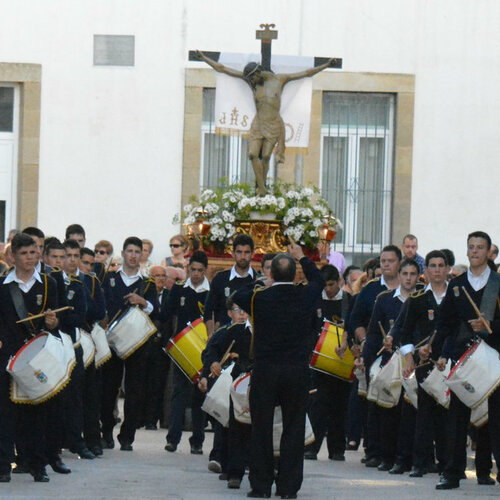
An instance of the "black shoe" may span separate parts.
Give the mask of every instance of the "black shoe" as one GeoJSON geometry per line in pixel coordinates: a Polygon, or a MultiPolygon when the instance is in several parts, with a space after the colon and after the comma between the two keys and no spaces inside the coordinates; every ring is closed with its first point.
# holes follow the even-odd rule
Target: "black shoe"
{"type": "Polygon", "coordinates": [[[360,458],[360,462],[363,464],[365,464],[368,460],[367,456],[365,454],[361,460],[360,458]]]}
{"type": "Polygon", "coordinates": [[[221,473],[220,475],[219,473],[218,479],[223,481],[227,481],[228,479],[228,474],[226,473],[221,473]]]}
{"type": "Polygon", "coordinates": [[[393,465],[384,461],[376,468],[380,471],[386,472],[391,470],[393,465]]]}
{"type": "Polygon", "coordinates": [[[317,454],[311,450],[308,450],[304,452],[304,459],[307,460],[317,460],[317,454]]]}
{"type": "Polygon", "coordinates": [[[145,430],[157,430],[157,426],[154,424],[149,424],[145,425],[145,430]]]}
{"type": "Polygon", "coordinates": [[[203,453],[202,447],[200,446],[191,446],[191,454],[198,455],[202,455],[203,453]]]}
{"type": "Polygon", "coordinates": [[[419,478],[425,476],[423,475],[427,474],[427,470],[419,468],[414,468],[412,472],[409,475],[409,477],[415,478],[419,478]]]}
{"type": "Polygon", "coordinates": [[[389,474],[399,475],[409,471],[411,470],[410,468],[402,464],[396,464],[389,470],[389,474]]]}
{"type": "Polygon", "coordinates": [[[296,499],[297,497],[297,495],[295,494],[287,494],[285,495],[280,495],[281,499],[296,499]]]}
{"type": "Polygon", "coordinates": [[[442,477],[439,483],[436,485],[435,489],[440,490],[446,490],[459,488],[459,481],[457,480],[450,480],[443,477],[442,477]]]}
{"type": "Polygon", "coordinates": [[[212,459],[213,460],[209,460],[207,467],[208,467],[208,470],[214,473],[220,474],[222,472],[222,468],[220,462],[212,459]]]}
{"type": "Polygon", "coordinates": [[[84,447],[76,451],[70,450],[72,453],[76,453],[81,459],[86,459],[91,460],[96,458],[96,457],[88,448],[84,447]]]}
{"type": "Polygon", "coordinates": [[[2,473],[4,474],[0,474],[0,483],[4,483],[12,481],[11,480],[11,474],[9,473],[2,473]]]}
{"type": "Polygon", "coordinates": [[[103,433],[103,436],[101,442],[103,450],[104,449],[112,449],[115,447],[115,443],[113,437],[112,432],[108,432],[110,433],[103,433]]]}
{"type": "Polygon", "coordinates": [[[489,476],[481,476],[477,478],[477,483],[480,485],[495,485],[495,480],[489,476]]]}
{"type": "Polygon", "coordinates": [[[177,445],[169,442],[168,441],[164,449],[169,452],[175,452],[177,448],[177,445]]]}
{"type": "Polygon", "coordinates": [[[28,467],[24,464],[17,464],[15,468],[13,469],[12,473],[16,474],[20,474],[29,473],[30,471],[28,467]]]}
{"type": "Polygon", "coordinates": [[[35,482],[49,482],[49,478],[45,470],[45,469],[34,472],[33,470],[31,473],[33,477],[35,482]]]}
{"type": "Polygon", "coordinates": [[[266,493],[257,491],[252,489],[247,493],[247,497],[252,498],[270,498],[270,493],[266,493]]]}
{"type": "Polygon", "coordinates": [[[372,459],[367,459],[365,463],[365,466],[371,468],[377,468],[382,462],[382,460],[378,458],[370,458],[372,459]]]}
{"type": "Polygon", "coordinates": [[[59,459],[55,461],[50,463],[50,465],[54,472],[61,474],[67,474],[71,473],[71,469],[70,469],[63,463],[61,459],[59,459]]]}
{"type": "Polygon", "coordinates": [[[330,455],[329,454],[329,459],[335,461],[345,461],[345,458],[344,453],[335,453],[330,455]]]}
{"type": "Polygon", "coordinates": [[[103,454],[103,450],[101,446],[100,446],[97,445],[90,448],[89,448],[90,450],[96,457],[104,455],[103,454]]]}
{"type": "Polygon", "coordinates": [[[239,478],[229,478],[228,481],[228,488],[231,489],[239,489],[241,484],[241,479],[239,478]]]}

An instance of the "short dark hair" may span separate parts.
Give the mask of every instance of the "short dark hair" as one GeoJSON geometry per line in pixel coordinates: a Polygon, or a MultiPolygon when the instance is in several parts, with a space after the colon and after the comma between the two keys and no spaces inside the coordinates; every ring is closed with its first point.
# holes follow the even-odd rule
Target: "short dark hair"
{"type": "Polygon", "coordinates": [[[82,247],[84,248],[80,248],[80,255],[81,259],[84,255],[89,255],[93,257],[95,257],[95,252],[91,250],[91,249],[87,247],[82,247]]]}
{"type": "Polygon", "coordinates": [[[125,239],[122,250],[125,250],[129,245],[133,245],[139,247],[142,252],[143,247],[142,240],[139,238],[134,236],[130,236],[125,239]]]}
{"type": "Polygon", "coordinates": [[[80,250],[80,247],[77,241],[72,239],[67,239],[63,244],[64,248],[67,249],[71,249],[75,250],[76,249],[80,250]]]}
{"type": "Polygon", "coordinates": [[[271,262],[276,255],[276,253],[274,253],[268,252],[262,256],[261,265],[263,267],[264,267],[264,263],[270,260],[271,262]]]}
{"type": "Polygon", "coordinates": [[[399,272],[401,272],[403,268],[409,266],[413,266],[416,270],[418,275],[419,273],[420,275],[420,268],[417,262],[413,259],[408,259],[406,258],[402,260],[399,267],[399,272]]]}
{"type": "Polygon", "coordinates": [[[233,251],[236,250],[237,245],[238,246],[244,246],[249,245],[252,251],[254,250],[254,242],[251,236],[244,234],[238,234],[233,240],[233,251]]]}
{"type": "Polygon", "coordinates": [[[289,254],[283,253],[279,253],[272,259],[271,269],[271,273],[274,281],[281,282],[289,282],[294,280],[296,272],[296,264],[294,259],[289,254]]]}
{"type": "Polygon", "coordinates": [[[355,270],[361,270],[359,266],[353,265],[351,265],[347,267],[342,275],[344,280],[347,281],[348,278],[351,272],[355,270]]]}
{"type": "Polygon", "coordinates": [[[325,264],[320,270],[324,280],[327,281],[338,281],[340,278],[340,274],[337,268],[333,265],[329,264],[325,264]]]}
{"type": "Polygon", "coordinates": [[[85,231],[83,227],[79,224],[71,224],[66,228],[65,235],[65,240],[69,239],[71,235],[76,234],[80,234],[84,236],[85,238],[85,231]]]}
{"type": "Polygon", "coordinates": [[[11,241],[11,249],[13,254],[17,253],[21,248],[25,247],[36,246],[34,239],[28,234],[24,233],[17,233],[11,241]]]}
{"type": "Polygon", "coordinates": [[[61,242],[57,237],[53,236],[50,236],[46,238],[44,244],[44,254],[47,255],[47,251],[48,247],[55,243],[60,244],[61,242]]]}
{"type": "MultiPolygon", "coordinates": [[[[451,266],[455,265],[455,257],[453,252],[449,249],[441,249],[440,251],[444,256],[446,265],[451,266]]],[[[427,265],[427,255],[426,257],[426,267],[427,265]]],[[[438,255],[433,258],[439,257],[438,255]]]]}
{"type": "Polygon", "coordinates": [[[395,245],[385,245],[387,246],[383,247],[381,254],[385,252],[391,252],[395,253],[399,260],[401,261],[402,257],[402,253],[400,249],[400,248],[395,245]]]}
{"type": "Polygon", "coordinates": [[[481,238],[485,240],[486,240],[487,244],[488,251],[491,247],[492,241],[489,235],[486,233],[482,231],[475,231],[471,233],[470,233],[467,238],[467,244],[471,238],[481,238]]]}
{"type": "Polygon", "coordinates": [[[406,234],[403,239],[402,241],[403,245],[404,243],[406,240],[406,239],[413,240],[417,240],[418,243],[418,240],[416,236],[410,233],[408,234],[406,234]]]}
{"type": "Polygon", "coordinates": [[[45,255],[50,255],[50,252],[53,250],[61,250],[65,251],[65,246],[59,241],[54,241],[50,243],[52,244],[46,246],[44,250],[45,255]]]}
{"type": "Polygon", "coordinates": [[[39,228],[35,227],[27,227],[22,230],[22,233],[30,236],[44,239],[45,237],[44,233],[39,228]]]}
{"type": "Polygon", "coordinates": [[[204,251],[198,250],[194,252],[193,253],[189,260],[189,265],[190,265],[194,262],[196,262],[202,264],[205,268],[208,267],[208,260],[207,256],[204,251]]]}

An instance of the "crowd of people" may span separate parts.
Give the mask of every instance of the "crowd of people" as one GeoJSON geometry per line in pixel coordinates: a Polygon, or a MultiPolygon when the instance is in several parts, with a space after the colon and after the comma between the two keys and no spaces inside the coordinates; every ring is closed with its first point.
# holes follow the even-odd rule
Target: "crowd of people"
{"type": "Polygon", "coordinates": [[[444,370],[449,359],[454,365],[478,338],[500,353],[500,279],[494,261],[499,251],[485,232],[471,232],[466,241],[469,266],[457,265],[450,249],[434,250],[420,257],[417,238],[409,233],[400,246],[389,245],[362,267],[347,265],[342,255],[322,246],[319,265],[305,257],[300,246],[291,241],[288,253],[264,254],[257,270],[253,263],[255,250],[252,238],[241,234],[233,239],[233,266],[212,276],[205,252],[191,249],[182,234],[170,238],[171,253],[157,265],[152,261],[153,241],[136,237],[127,238],[117,259],[111,242],[103,239],[88,249],[84,228],[76,223],[67,228],[64,239],[48,237],[36,226],[11,232],[0,261],[0,362],[4,367],[29,340],[41,332],[71,336],[76,362],[68,385],[43,403],[30,405],[12,402],[10,374],[0,369],[0,482],[10,482],[12,473],[30,473],[37,482],[49,482],[47,466],[60,475],[72,472],[61,459],[62,448],[90,461],[115,447],[115,436],[122,451],[133,451],[136,429],[158,430],[158,423],[168,425],[165,450],[174,454],[181,440],[188,406],[192,414],[191,454],[202,455],[208,416],[202,408],[207,395],[229,363],[233,382],[251,371],[248,407],[252,424],[243,420],[228,397],[229,419],[225,425],[210,416],[214,438],[207,465],[229,488],[238,489],[248,467],[251,489],[247,497],[270,498],[273,482],[280,498],[295,498],[303,481],[303,459],[316,460],[325,437],[329,460],[344,461],[346,452],[364,447],[363,465],[391,474],[409,473],[414,478],[441,473],[436,489],[456,489],[465,475],[467,435],[474,441],[477,480],[480,485],[494,485],[491,456],[500,461],[500,391],[495,384],[488,393],[489,421],[477,428],[470,425],[471,411],[452,391],[446,409],[421,387],[432,369],[444,370]],[[85,363],[79,332],[110,327],[134,306],[151,319],[157,330],[125,357],[114,351],[103,364],[85,363]],[[404,378],[416,376],[418,387],[414,402],[403,393],[391,408],[365,398],[372,368],[385,365],[397,351],[404,359],[404,378]],[[202,368],[194,379],[167,356],[165,347],[202,317],[209,338],[202,354],[202,368]],[[328,325],[335,325],[338,341],[333,353],[341,360],[352,354],[357,378],[336,376],[309,366],[312,353],[318,354],[318,338],[328,325]],[[273,446],[273,429],[276,407],[280,407],[282,426],[281,442],[273,446]],[[124,395],[123,416],[118,434],[117,400],[121,391],[124,395]],[[305,443],[307,413],[315,439],[305,443]],[[164,401],[169,371],[172,387],[168,402],[164,401]],[[305,279],[297,284],[298,264],[305,279]]]}

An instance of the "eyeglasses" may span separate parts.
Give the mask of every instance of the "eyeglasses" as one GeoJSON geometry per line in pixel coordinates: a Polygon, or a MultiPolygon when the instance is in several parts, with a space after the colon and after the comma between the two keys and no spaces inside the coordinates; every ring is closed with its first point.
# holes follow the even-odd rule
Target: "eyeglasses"
{"type": "Polygon", "coordinates": [[[244,312],[243,309],[236,307],[238,308],[232,308],[231,311],[235,313],[240,313],[244,312]]]}
{"type": "Polygon", "coordinates": [[[102,255],[104,255],[108,253],[107,251],[103,250],[97,250],[96,248],[95,253],[102,255]]]}
{"type": "Polygon", "coordinates": [[[172,248],[178,248],[182,246],[181,244],[170,244],[169,246],[172,248]]]}

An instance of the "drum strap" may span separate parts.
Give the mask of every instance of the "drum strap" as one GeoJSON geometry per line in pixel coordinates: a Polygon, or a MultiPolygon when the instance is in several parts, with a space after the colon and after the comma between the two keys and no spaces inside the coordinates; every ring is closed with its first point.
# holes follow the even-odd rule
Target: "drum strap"
{"type": "MultiPolygon", "coordinates": [[[[8,286],[10,295],[15,309],[19,319],[24,319],[29,317],[29,313],[27,309],[19,287],[17,283],[11,282],[8,286]]],[[[22,324],[28,331],[29,335],[35,335],[35,329],[31,322],[26,322],[22,324]]]]}
{"type": "Polygon", "coordinates": [[[480,310],[484,317],[491,322],[493,319],[495,311],[497,304],[497,300],[499,296],[500,284],[500,276],[496,273],[491,272],[484,290],[480,306],[480,310]]]}

